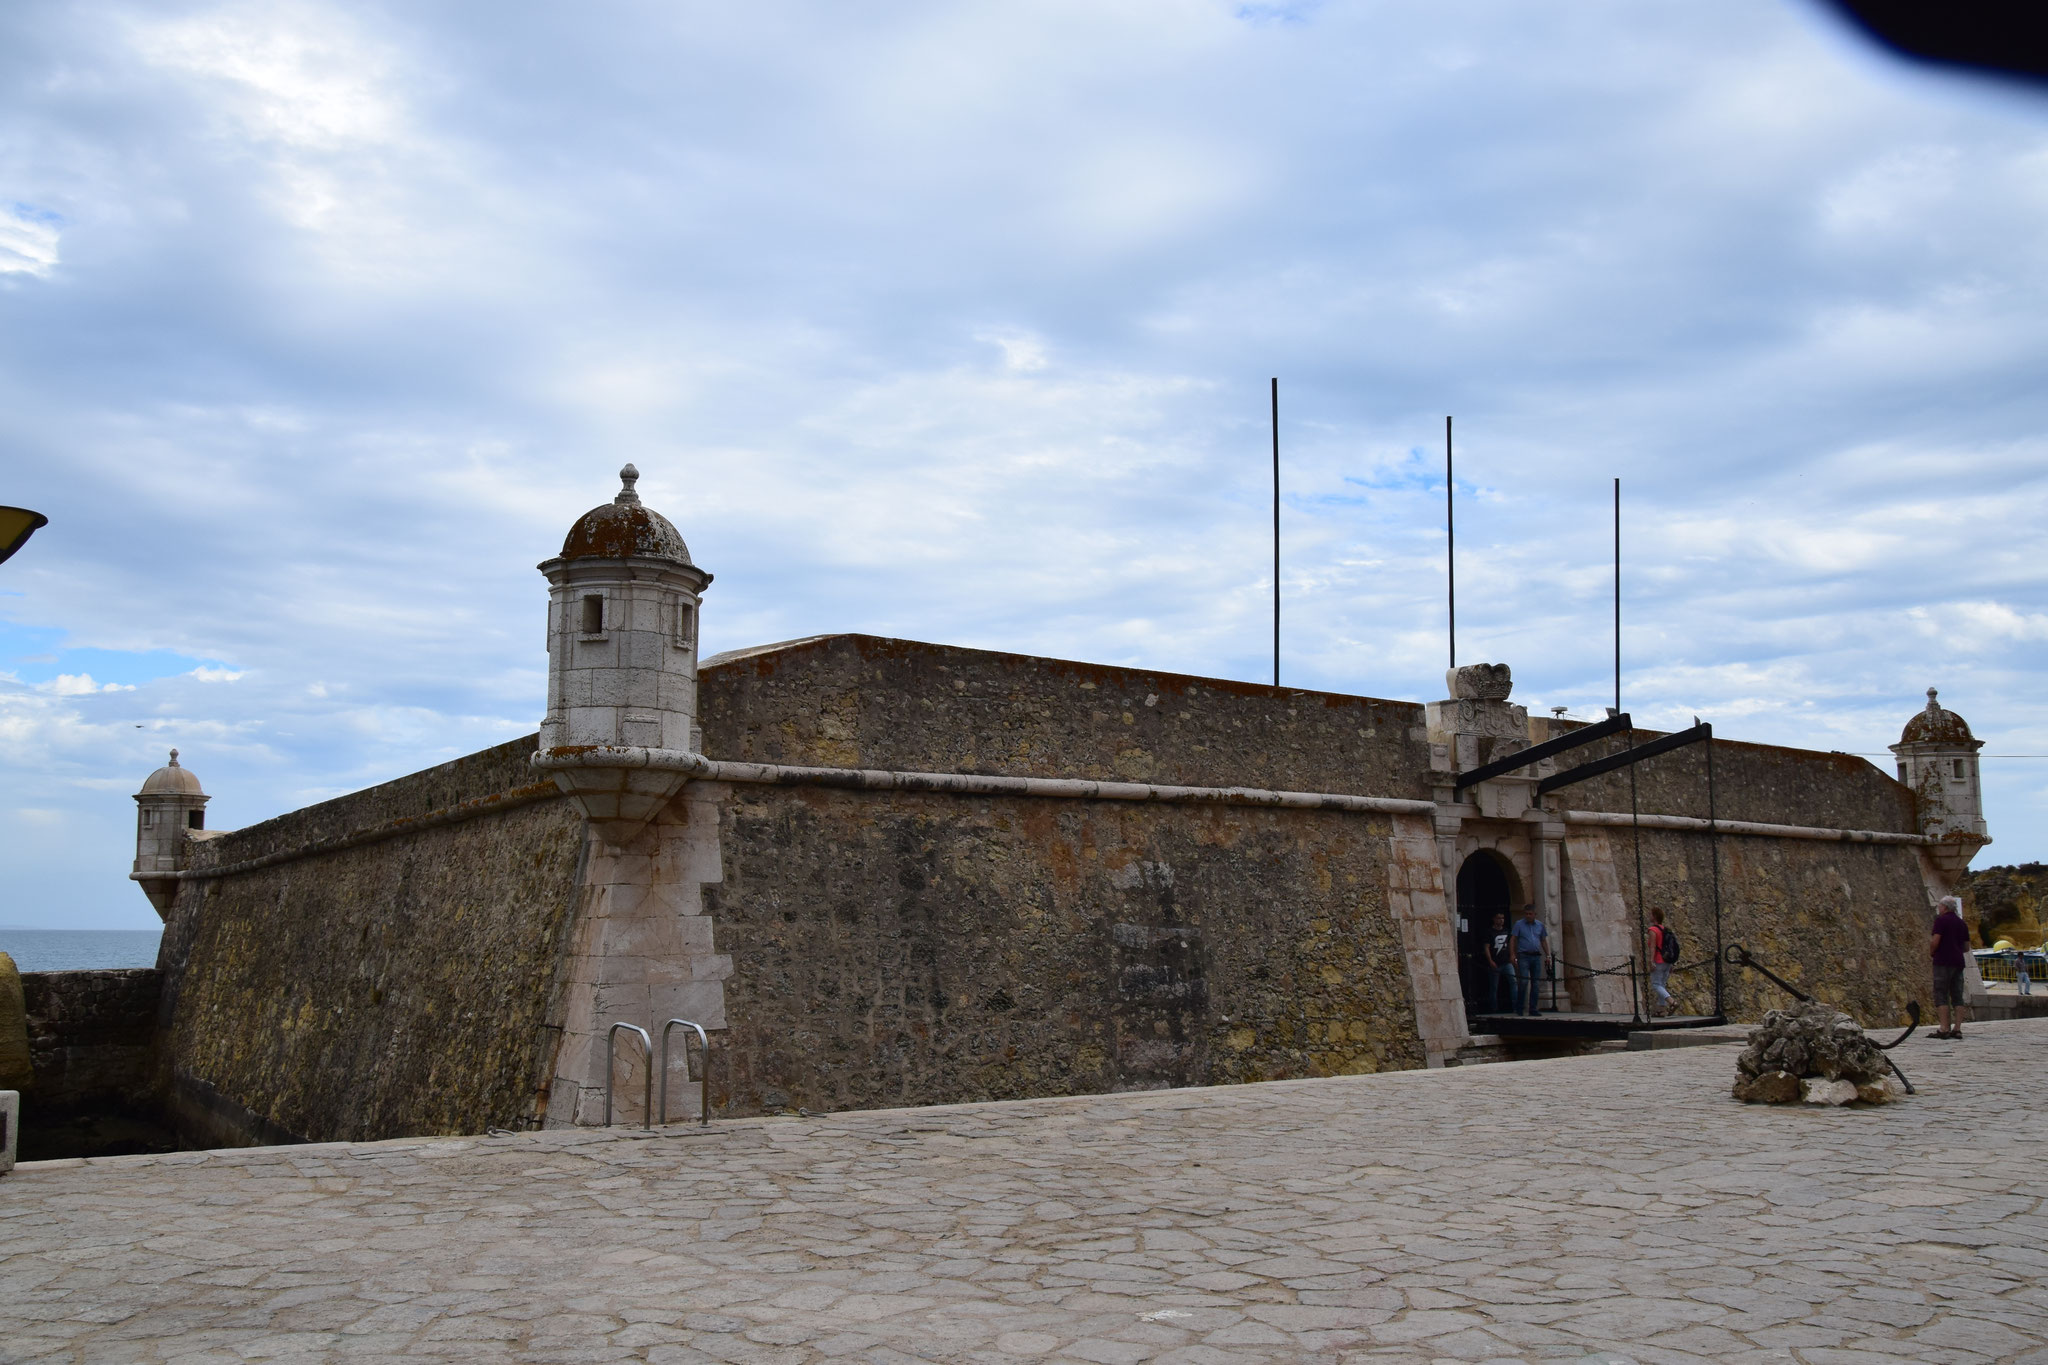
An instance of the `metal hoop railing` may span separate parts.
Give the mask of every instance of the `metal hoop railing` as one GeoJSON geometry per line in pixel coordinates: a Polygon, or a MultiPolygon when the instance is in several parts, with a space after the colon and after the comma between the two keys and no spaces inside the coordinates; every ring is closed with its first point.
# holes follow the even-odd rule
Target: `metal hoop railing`
{"type": "MultiPolygon", "coordinates": [[[[672,1017],[664,1024],[661,1037],[660,1062],[659,1121],[665,1125],[668,1121],[667,1091],[669,1075],[669,1049],[672,1030],[680,1026],[694,1031],[699,1039],[702,1062],[698,1079],[700,1086],[700,1125],[708,1124],[710,1100],[710,1055],[708,1035],[702,1026],[692,1021],[672,1017]]],[[[687,1034],[683,1046],[685,1080],[689,1080],[689,1063],[688,1040],[687,1034]]]]}
{"type": "Polygon", "coordinates": [[[654,1103],[653,1074],[655,1056],[652,1038],[645,1029],[633,1024],[621,1021],[613,1023],[607,1031],[606,1049],[605,1126],[612,1126],[614,1096],[613,1085],[615,1039],[620,1030],[629,1030],[638,1035],[642,1043],[647,1069],[644,1079],[643,1126],[651,1129],[654,1103]]]}

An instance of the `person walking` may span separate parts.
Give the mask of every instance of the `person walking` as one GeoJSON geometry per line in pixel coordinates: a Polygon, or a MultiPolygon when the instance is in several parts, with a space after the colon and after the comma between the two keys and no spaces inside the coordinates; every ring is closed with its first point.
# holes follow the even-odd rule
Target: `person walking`
{"type": "Polygon", "coordinates": [[[1493,918],[1493,927],[1482,946],[1489,972],[1488,1008],[1495,1011],[1513,1009],[1515,1000],[1515,977],[1512,938],[1505,913],[1496,913],[1493,918]]]}
{"type": "Polygon", "coordinates": [[[1930,948],[1935,1008],[1939,1027],[1931,1036],[1941,1039],[1960,1039],[1965,957],[1968,943],[1968,929],[1960,915],[1961,903],[1958,897],[1942,897],[1934,924],[1930,948]]]}
{"type": "Polygon", "coordinates": [[[1674,1003],[1668,987],[1669,976],[1676,959],[1677,937],[1665,926],[1665,910],[1654,906],[1647,911],[1649,919],[1647,953],[1651,965],[1650,986],[1653,994],[1652,1015],[1668,1015],[1674,1012],[1674,1003]]]}
{"type": "Polygon", "coordinates": [[[1550,949],[1547,939],[1547,927],[1538,920],[1536,908],[1532,903],[1525,907],[1522,918],[1515,922],[1511,935],[1517,969],[1516,1013],[1534,1017],[1539,1013],[1539,992],[1543,968],[1550,959],[1550,949]]]}

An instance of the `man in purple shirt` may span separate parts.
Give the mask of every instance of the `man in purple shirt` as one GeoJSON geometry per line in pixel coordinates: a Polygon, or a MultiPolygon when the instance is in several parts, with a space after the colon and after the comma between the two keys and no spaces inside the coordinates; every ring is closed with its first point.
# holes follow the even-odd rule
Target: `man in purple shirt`
{"type": "Polygon", "coordinates": [[[1963,1003],[1963,984],[1965,957],[1968,945],[1968,930],[1960,915],[1961,901],[1951,895],[1940,900],[1938,914],[1934,922],[1931,949],[1934,998],[1939,1027],[1932,1036],[1944,1039],[1962,1038],[1960,1013],[1963,1003]]]}

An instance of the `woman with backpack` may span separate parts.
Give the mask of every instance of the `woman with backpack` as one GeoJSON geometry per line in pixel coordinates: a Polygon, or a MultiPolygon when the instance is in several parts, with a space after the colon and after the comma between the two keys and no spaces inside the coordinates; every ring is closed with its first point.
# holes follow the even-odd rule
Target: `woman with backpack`
{"type": "Polygon", "coordinates": [[[1653,1014],[1666,1015],[1674,1013],[1675,1005],[1668,988],[1669,974],[1679,958],[1679,936],[1665,925],[1665,912],[1660,908],[1649,909],[1648,956],[1651,965],[1650,983],[1654,998],[1652,1005],[1653,1014]]]}

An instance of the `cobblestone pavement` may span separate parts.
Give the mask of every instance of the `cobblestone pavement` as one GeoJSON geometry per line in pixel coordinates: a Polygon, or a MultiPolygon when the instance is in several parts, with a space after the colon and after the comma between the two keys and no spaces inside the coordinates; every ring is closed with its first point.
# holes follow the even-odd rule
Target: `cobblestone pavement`
{"type": "Polygon", "coordinates": [[[2048,1021],[1981,1026],[1960,1044],[1914,1040],[1896,1053],[1923,1093],[1874,1111],[1746,1108],[1727,1098],[1735,1051],[1718,1047],[1321,1081],[674,1127],[650,1136],[614,1131],[266,1149],[25,1166],[0,1182],[0,1357],[8,1361],[179,1362],[430,1360],[568,1362],[1063,1361],[1122,1362],[1594,1360],[1652,1362],[2048,1362],[2048,1222],[2042,1202],[2048,1021]]]}

